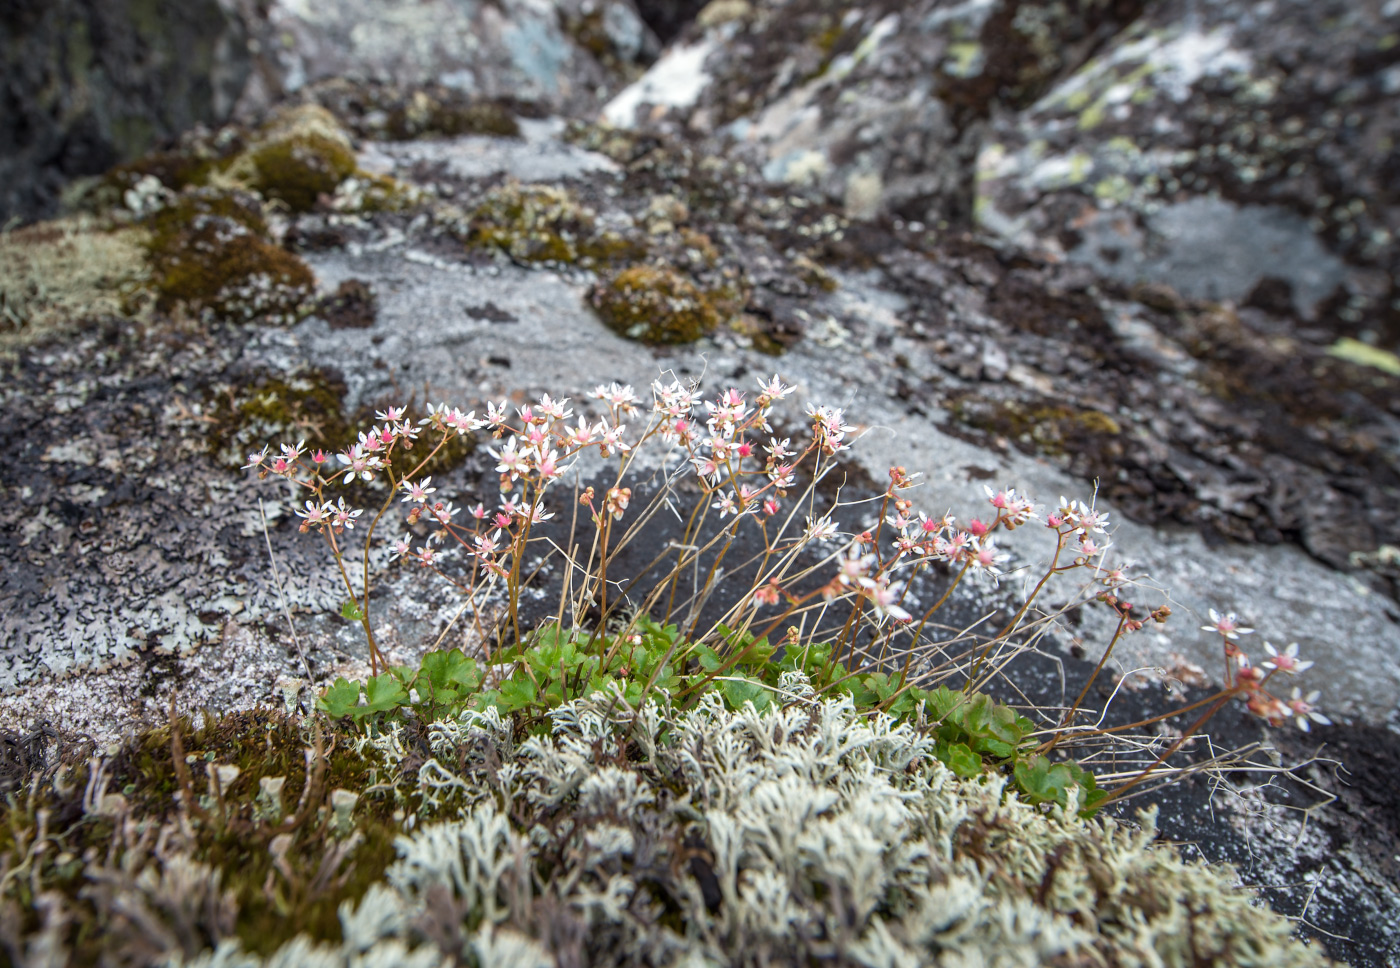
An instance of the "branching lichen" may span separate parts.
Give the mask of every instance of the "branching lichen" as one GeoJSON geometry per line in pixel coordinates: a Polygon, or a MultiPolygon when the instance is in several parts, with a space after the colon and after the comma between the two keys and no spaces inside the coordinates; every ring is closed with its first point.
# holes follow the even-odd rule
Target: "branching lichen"
{"type": "Polygon", "coordinates": [[[656,964],[1027,965],[1047,964],[1298,966],[1328,964],[1322,953],[1293,939],[1288,921],[1259,906],[1229,869],[1184,861],[1173,848],[1155,844],[1152,814],[1137,828],[1028,805],[994,775],[962,781],[935,759],[928,734],[884,715],[858,716],[849,699],[817,701],[800,672],[784,678],[785,705],[729,711],[715,692],[687,712],[649,702],[634,710],[615,692],[601,691],[557,708],[549,730],[522,737],[494,708],[443,721],[326,737],[291,719],[251,718],[188,734],[189,752],[168,729],[145,741],[145,768],[96,758],[67,781],[68,815],[13,806],[2,850],[6,900],[30,910],[5,939],[16,952],[47,943],[66,953],[97,923],[146,925],[112,936],[149,959],[191,966],[656,964]],[[308,896],[317,912],[339,897],[337,924],[296,919],[308,896]],[[317,749],[305,767],[293,762],[297,736],[317,749]],[[133,778],[122,795],[105,793],[117,773],[133,778]],[[394,830],[392,864],[382,851],[394,830]],[[287,941],[288,922],[305,931],[287,941]]]}

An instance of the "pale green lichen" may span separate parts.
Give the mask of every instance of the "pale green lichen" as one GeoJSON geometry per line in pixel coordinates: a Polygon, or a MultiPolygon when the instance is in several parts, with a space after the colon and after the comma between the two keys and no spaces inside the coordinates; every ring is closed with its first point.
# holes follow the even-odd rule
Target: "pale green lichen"
{"type": "MultiPolygon", "coordinates": [[[[687,712],[649,702],[635,710],[609,690],[559,706],[547,732],[523,736],[493,707],[448,721],[386,728],[360,737],[351,761],[369,766],[355,788],[322,793],[323,867],[333,880],[360,852],[361,830],[399,823],[395,862],[338,905],[339,937],[297,936],[266,956],[250,953],[237,930],[239,896],[176,826],[157,841],[142,838],[126,798],[101,793],[83,797],[92,821],[125,831],[105,858],[87,862],[87,874],[121,871],[82,896],[143,916],[140,940],[151,960],[197,968],[268,968],[272,966],[605,965],[1022,965],[1223,966],[1285,968],[1329,964],[1319,950],[1295,941],[1288,921],[1262,907],[1229,868],[1184,861],[1173,847],[1155,844],[1152,814],[1136,828],[1023,803],[997,775],[961,781],[932,756],[933,738],[913,724],[856,714],[849,699],[818,701],[801,673],[789,673],[780,684],[785,704],[730,712],[715,693],[687,712]]],[[[238,799],[257,799],[264,826],[286,809],[279,775],[254,787],[247,775],[211,765],[203,820],[184,821],[194,833],[238,799]]],[[[290,883],[275,871],[292,849],[291,836],[257,849],[274,855],[268,890],[290,883]]],[[[53,892],[45,898],[55,926],[47,938],[62,956],[64,898],[53,892]]]]}
{"type": "Polygon", "coordinates": [[[86,215],[51,221],[0,234],[0,339],[6,344],[36,338],[77,320],[129,315],[138,309],[140,292],[147,280],[148,272],[143,250],[149,236],[139,228],[110,224],[86,215]]]}

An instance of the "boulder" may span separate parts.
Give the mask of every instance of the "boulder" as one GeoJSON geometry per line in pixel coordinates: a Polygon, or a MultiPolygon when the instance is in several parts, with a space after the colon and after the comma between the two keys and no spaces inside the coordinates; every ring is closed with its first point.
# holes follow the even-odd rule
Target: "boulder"
{"type": "Polygon", "coordinates": [[[545,110],[584,110],[604,91],[657,54],[658,40],[629,0],[512,0],[500,4],[469,0],[388,0],[274,0],[270,3],[237,0],[254,32],[257,72],[244,98],[243,111],[252,114],[319,81],[338,79],[413,87],[434,82],[477,99],[509,98],[534,104],[545,110]]]}
{"type": "Polygon", "coordinates": [[[55,0],[51,2],[21,1],[7,4],[0,30],[0,145],[0,223],[16,217],[24,221],[53,213],[64,186],[75,177],[98,174],[200,124],[216,125],[228,118],[251,70],[243,20],[225,10],[219,0],[55,0]]]}

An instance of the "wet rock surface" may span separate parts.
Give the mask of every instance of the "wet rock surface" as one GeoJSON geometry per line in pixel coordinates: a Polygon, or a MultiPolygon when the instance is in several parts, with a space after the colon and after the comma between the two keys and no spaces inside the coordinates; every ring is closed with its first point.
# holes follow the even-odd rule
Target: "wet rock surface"
{"type": "MultiPolygon", "coordinates": [[[[924,474],[920,506],[975,515],[984,483],[1022,488],[1042,502],[1097,493],[1117,524],[1114,553],[1180,616],[1126,644],[1119,671],[1160,670],[1204,689],[1220,665],[1218,647],[1199,631],[1209,608],[1237,612],[1274,643],[1299,642],[1337,726],[1312,733],[1348,772],[1315,761],[1316,746],[1274,736],[1285,761],[1307,763],[1270,787],[1242,768],[1225,794],[1205,778],[1158,794],[1164,830],[1228,861],[1353,965],[1385,964],[1396,957],[1392,756],[1400,708],[1400,362],[1390,355],[1392,106],[1384,100],[1400,6],[1255,4],[989,3],[849,7],[816,1],[710,3],[648,74],[613,100],[601,125],[595,112],[656,50],[646,33],[634,52],[610,7],[472,7],[481,22],[538,26],[537,60],[492,61],[454,27],[425,47],[427,13],[345,3],[271,5],[295,41],[244,100],[289,99],[265,119],[195,135],[109,175],[74,216],[0,236],[0,429],[14,456],[1,465],[0,675],[0,720],[16,763],[53,741],[104,743],[165,713],[170,695],[218,710],[282,701],[284,685],[365,674],[363,637],[338,615],[342,594],[323,550],[297,532],[287,493],[253,482],[238,466],[269,440],[340,446],[384,403],[575,397],[613,379],[642,388],[662,372],[743,388],[776,370],[804,387],[802,399],[843,404],[866,432],[849,468],[853,480],[880,481],[893,463],[924,474]],[[578,39],[612,24],[611,54],[578,39]],[[346,26],[362,14],[388,31],[374,38],[346,26]],[[684,322],[663,334],[639,327],[643,317],[684,322]],[[213,288],[175,285],[213,267],[213,288]]],[[[438,645],[479,646],[450,592],[397,569],[382,585],[381,643],[398,662],[438,645]]],[[[1085,676],[1112,629],[1089,608],[1065,623],[1016,679],[1030,699],[1054,705],[1085,676]]],[[[474,501],[497,490],[490,460],[464,450],[433,472],[443,490],[474,501]]],[[[1020,591],[1019,571],[999,587],[964,588],[956,609],[970,623],[1020,591]]],[[[1115,699],[1123,723],[1168,708],[1159,684],[1115,699]]],[[[1017,567],[1041,561],[1046,549],[1024,528],[1006,542],[1017,567]]],[[[1259,740],[1248,719],[1220,717],[1221,743],[1259,740]]]]}

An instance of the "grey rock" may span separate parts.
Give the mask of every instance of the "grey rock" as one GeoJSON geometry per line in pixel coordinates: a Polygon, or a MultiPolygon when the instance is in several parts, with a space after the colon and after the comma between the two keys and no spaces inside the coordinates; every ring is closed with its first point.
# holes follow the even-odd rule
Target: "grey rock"
{"type": "Polygon", "coordinates": [[[1269,275],[1292,284],[1292,311],[1338,331],[1393,341],[1400,337],[1395,236],[1400,229],[1393,144],[1400,129],[1395,98],[1386,93],[1392,75],[1400,10],[1381,3],[1216,0],[1200,3],[1183,1],[1155,4],[1079,68],[1061,79],[1032,106],[997,117],[980,152],[976,208],[980,225],[1048,252],[1085,260],[1115,279],[1164,281],[1188,296],[1243,304],[1269,275]]]}
{"type": "Polygon", "coordinates": [[[311,84],[334,78],[411,87],[434,82],[479,98],[511,98],[551,108],[583,111],[596,101],[599,89],[621,85],[599,59],[604,52],[620,63],[631,64],[654,53],[657,42],[629,0],[513,0],[494,4],[479,0],[430,0],[423,2],[364,0],[278,0],[262,5],[240,0],[257,39],[258,76],[245,94],[243,112],[251,114],[311,84]],[[588,23],[593,14],[599,19],[596,28],[588,23]]]}
{"type": "Polygon", "coordinates": [[[99,174],[117,163],[128,161],[199,124],[217,125],[228,118],[252,68],[244,25],[216,0],[157,0],[151,4],[124,0],[23,0],[6,4],[0,28],[0,192],[0,224],[14,217],[27,220],[53,214],[65,185],[76,177],[99,174]]]}

